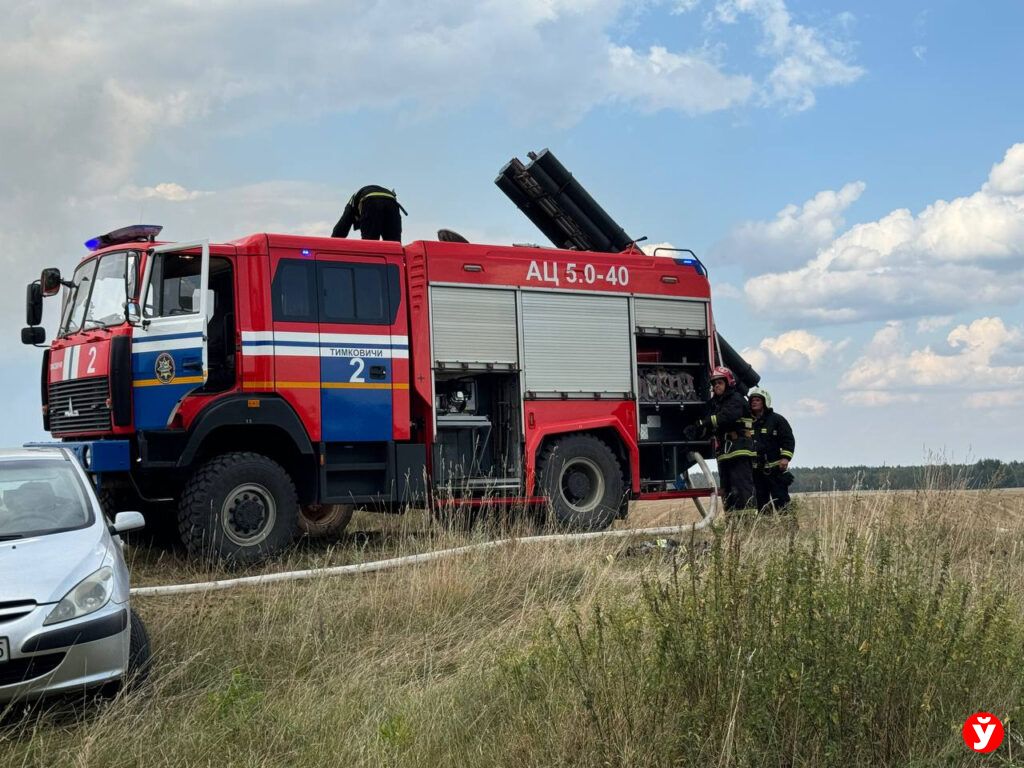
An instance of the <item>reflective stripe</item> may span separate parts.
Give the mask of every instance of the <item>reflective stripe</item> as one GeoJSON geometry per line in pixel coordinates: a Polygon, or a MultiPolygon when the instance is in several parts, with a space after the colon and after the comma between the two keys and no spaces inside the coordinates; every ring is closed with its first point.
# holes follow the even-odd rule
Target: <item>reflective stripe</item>
{"type": "Polygon", "coordinates": [[[198,384],[205,383],[204,376],[191,376],[189,377],[177,377],[168,382],[163,382],[157,379],[137,380],[133,380],[133,386],[138,387],[165,386],[184,384],[198,384]]]}
{"type": "Polygon", "coordinates": [[[781,455],[787,458],[792,459],[793,455],[794,454],[790,451],[789,451],[784,450],[780,451],[781,455]]]}
{"type": "Polygon", "coordinates": [[[711,423],[712,429],[717,430],[717,416],[712,414],[711,419],[711,423]]]}
{"type": "Polygon", "coordinates": [[[744,449],[738,449],[728,453],[722,454],[715,457],[718,461],[726,460],[737,457],[745,457],[756,458],[756,453],[752,451],[744,449]]]}
{"type": "Polygon", "coordinates": [[[247,381],[243,383],[243,390],[305,389],[380,389],[409,390],[409,384],[405,382],[329,382],[307,381],[247,381]]]}

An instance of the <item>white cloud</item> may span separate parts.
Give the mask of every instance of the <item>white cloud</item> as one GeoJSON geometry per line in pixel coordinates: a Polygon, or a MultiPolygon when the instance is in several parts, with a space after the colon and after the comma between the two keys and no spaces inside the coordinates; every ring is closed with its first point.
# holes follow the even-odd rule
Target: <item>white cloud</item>
{"type": "Polygon", "coordinates": [[[119,195],[123,198],[129,200],[147,200],[158,199],[173,202],[182,202],[196,199],[211,193],[202,191],[188,190],[179,184],[171,182],[165,182],[147,187],[139,187],[132,185],[125,187],[119,195]]]}
{"type": "Polygon", "coordinates": [[[743,293],[739,288],[727,282],[721,283],[714,283],[712,289],[712,295],[717,299],[730,299],[734,300],[743,298],[743,293]]]}
{"type": "Polygon", "coordinates": [[[807,416],[820,416],[825,414],[828,410],[827,404],[817,399],[811,398],[800,398],[796,403],[794,408],[790,410],[794,415],[807,416]]]}
{"type": "Polygon", "coordinates": [[[745,348],[741,354],[756,370],[800,371],[815,368],[833,346],[831,342],[816,336],[804,330],[795,330],[786,332],[776,337],[769,337],[762,340],[757,347],[745,348]]]}
{"type": "MultiPolygon", "coordinates": [[[[673,249],[676,247],[670,242],[661,242],[657,243],[641,243],[640,247],[643,252],[650,256],[654,256],[657,249],[673,249]]],[[[656,254],[660,257],[672,257],[676,254],[671,250],[667,250],[656,254]]]]}
{"type": "Polygon", "coordinates": [[[934,316],[922,318],[917,323],[917,333],[927,333],[947,326],[951,324],[953,320],[952,315],[944,315],[942,316],[934,316]]]}
{"type": "Polygon", "coordinates": [[[802,267],[781,273],[760,275],[747,281],[745,291],[754,311],[769,312],[785,321],[847,322],[873,318],[912,317],[947,314],[960,310],[965,305],[986,305],[1017,302],[1024,288],[1024,144],[1017,144],[993,167],[986,184],[979,191],[950,201],[938,200],[916,215],[905,209],[896,210],[873,222],[857,225],[833,240],[802,267]]]}
{"type": "Polygon", "coordinates": [[[652,46],[646,54],[638,53],[628,46],[611,45],[608,50],[610,67],[606,78],[612,100],[633,104],[646,113],[670,108],[690,115],[723,110],[747,102],[754,90],[753,78],[745,75],[728,75],[698,53],[682,54],[673,53],[660,46],[652,46]]]}
{"type": "Polygon", "coordinates": [[[1000,390],[971,393],[965,400],[966,407],[980,410],[1016,408],[1024,407],[1024,398],[1020,389],[1000,390]]]}
{"type": "Polygon", "coordinates": [[[916,403],[921,401],[921,395],[912,393],[898,393],[866,390],[847,393],[843,395],[843,402],[848,405],[868,407],[880,407],[894,404],[907,403],[916,403]]]}
{"type": "Polygon", "coordinates": [[[988,181],[982,188],[985,192],[994,195],[1000,195],[1017,196],[1024,195],[1024,143],[1018,143],[1011,147],[1006,153],[1002,161],[994,164],[990,172],[988,181]]]}
{"type": "Polygon", "coordinates": [[[862,180],[846,184],[838,191],[822,190],[801,205],[788,205],[777,213],[772,221],[748,221],[738,227],[711,250],[717,260],[741,263],[755,273],[774,272],[800,265],[831,242],[845,223],[843,214],[864,192],[866,186],[862,180]]]}
{"type": "Polygon", "coordinates": [[[929,346],[919,349],[909,349],[905,343],[902,323],[892,321],[879,330],[865,348],[862,354],[844,374],[840,382],[840,389],[848,391],[843,400],[859,404],[882,404],[908,399],[918,399],[926,392],[961,393],[968,404],[977,407],[985,398],[973,396],[980,391],[1004,390],[1016,386],[1024,386],[1024,365],[1008,364],[1000,359],[1004,350],[1014,350],[1024,344],[1024,330],[1018,327],[1009,327],[999,317],[985,317],[952,328],[946,339],[948,349],[936,351],[929,346]]]}
{"type": "Polygon", "coordinates": [[[675,0],[673,8],[671,12],[675,15],[679,15],[688,13],[692,11],[700,4],[701,0],[675,0]]]}
{"type": "MultiPolygon", "coordinates": [[[[820,87],[851,84],[865,74],[862,68],[848,62],[849,54],[848,46],[838,40],[827,38],[820,30],[794,23],[783,0],[724,0],[716,5],[717,18],[724,23],[735,23],[739,16],[744,14],[752,16],[761,23],[763,38],[760,53],[772,58],[775,63],[763,90],[763,97],[766,103],[780,103],[796,111],[808,109],[816,103],[815,92],[820,87]]],[[[845,25],[851,24],[851,17],[847,12],[842,20],[845,25]]]]}

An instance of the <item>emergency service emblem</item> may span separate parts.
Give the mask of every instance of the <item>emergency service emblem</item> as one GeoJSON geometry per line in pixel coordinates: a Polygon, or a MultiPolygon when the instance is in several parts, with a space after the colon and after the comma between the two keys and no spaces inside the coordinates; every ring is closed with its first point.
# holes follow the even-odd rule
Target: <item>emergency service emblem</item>
{"type": "Polygon", "coordinates": [[[163,384],[171,383],[175,377],[175,366],[173,357],[169,353],[163,352],[156,359],[154,368],[156,377],[159,382],[163,384]]]}

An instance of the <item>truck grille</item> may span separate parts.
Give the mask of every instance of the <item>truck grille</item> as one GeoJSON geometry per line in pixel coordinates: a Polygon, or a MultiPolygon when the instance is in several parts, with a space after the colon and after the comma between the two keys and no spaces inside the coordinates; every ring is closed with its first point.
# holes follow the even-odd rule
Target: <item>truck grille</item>
{"type": "Polygon", "coordinates": [[[75,433],[99,431],[109,431],[111,427],[111,415],[108,403],[109,395],[107,377],[79,379],[51,383],[49,390],[49,411],[51,433],[75,433]]]}

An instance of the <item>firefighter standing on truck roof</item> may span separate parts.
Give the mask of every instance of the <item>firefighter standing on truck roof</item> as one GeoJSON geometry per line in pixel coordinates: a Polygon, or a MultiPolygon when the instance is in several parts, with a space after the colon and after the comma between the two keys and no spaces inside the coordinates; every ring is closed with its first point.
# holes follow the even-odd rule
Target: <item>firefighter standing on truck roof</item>
{"type": "Polygon", "coordinates": [[[752,437],[752,421],[746,400],[736,388],[733,373],[729,368],[720,366],[713,369],[711,373],[712,396],[708,403],[708,415],[683,430],[688,440],[709,434],[715,439],[715,453],[725,510],[735,510],[752,507],[754,503],[753,462],[755,455],[752,437]]]}
{"type": "Polygon", "coordinates": [[[787,468],[794,455],[795,440],[791,426],[786,419],[772,409],[771,395],[765,389],[756,388],[749,390],[748,399],[753,420],[754,436],[756,455],[754,473],[754,481],[758,507],[763,513],[785,509],[791,502],[788,487],[794,478],[787,468]]]}
{"type": "Polygon", "coordinates": [[[347,238],[351,227],[360,230],[362,240],[381,240],[401,242],[401,213],[407,213],[397,200],[395,192],[377,185],[368,185],[357,191],[349,200],[339,220],[332,231],[332,237],[347,238]]]}

